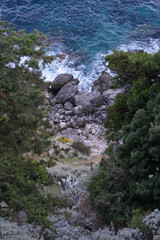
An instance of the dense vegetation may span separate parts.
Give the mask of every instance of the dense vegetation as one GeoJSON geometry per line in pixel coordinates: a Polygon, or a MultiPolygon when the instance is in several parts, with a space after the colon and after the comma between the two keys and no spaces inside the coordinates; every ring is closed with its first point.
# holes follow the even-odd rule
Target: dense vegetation
{"type": "Polygon", "coordinates": [[[117,78],[118,83],[126,87],[125,93],[117,96],[113,105],[108,108],[107,113],[108,118],[106,122],[107,132],[107,139],[110,145],[106,151],[109,155],[109,159],[104,157],[101,163],[99,175],[93,178],[90,188],[93,205],[101,214],[108,224],[112,220],[116,225],[123,224],[130,220],[135,209],[139,209],[138,212],[142,212],[160,207],[160,119],[160,51],[153,55],[140,51],[127,53],[122,51],[119,52],[115,50],[113,54],[106,57],[105,60],[109,62],[110,69],[115,71],[119,74],[117,78]]]}
{"type": "Polygon", "coordinates": [[[38,61],[41,60],[44,65],[53,60],[53,57],[49,57],[45,55],[45,48],[48,46],[43,43],[45,39],[42,34],[36,31],[33,33],[27,34],[24,30],[16,31],[13,26],[0,20],[0,202],[4,201],[12,211],[9,213],[18,212],[23,209],[27,214],[29,222],[35,222],[48,227],[49,222],[46,217],[52,211],[54,206],[59,202],[41,194],[42,186],[48,182],[46,170],[37,162],[35,162],[28,156],[42,153],[49,145],[47,128],[50,123],[46,120],[45,105],[45,98],[43,92],[44,82],[39,69],[38,61]],[[26,61],[22,64],[22,57],[26,57],[26,61]]]}

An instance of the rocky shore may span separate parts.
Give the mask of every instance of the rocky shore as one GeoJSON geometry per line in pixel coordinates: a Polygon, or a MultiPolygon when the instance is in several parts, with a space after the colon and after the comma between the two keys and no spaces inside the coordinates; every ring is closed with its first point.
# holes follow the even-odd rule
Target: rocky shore
{"type": "Polygon", "coordinates": [[[83,92],[78,90],[79,80],[74,78],[71,74],[62,74],[57,76],[54,80],[46,96],[50,103],[52,110],[49,116],[51,122],[54,126],[58,136],[64,136],[68,138],[72,141],[79,141],[90,147],[91,147],[93,153],[96,155],[103,153],[106,148],[105,133],[104,122],[106,119],[106,108],[112,104],[116,95],[124,92],[124,88],[119,87],[115,87],[115,83],[113,80],[112,76],[105,72],[103,72],[99,79],[94,82],[92,88],[92,92],[83,92]]]}

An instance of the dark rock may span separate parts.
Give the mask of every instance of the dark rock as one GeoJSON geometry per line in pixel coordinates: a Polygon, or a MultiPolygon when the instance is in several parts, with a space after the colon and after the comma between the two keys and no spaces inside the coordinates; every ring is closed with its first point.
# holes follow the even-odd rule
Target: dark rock
{"type": "Polygon", "coordinates": [[[73,76],[70,74],[61,74],[57,76],[54,80],[51,87],[51,91],[55,96],[61,88],[65,85],[72,81],[73,81],[73,76]]]}
{"type": "Polygon", "coordinates": [[[66,102],[64,105],[64,109],[67,110],[73,110],[73,104],[70,102],[66,102]]]}
{"type": "Polygon", "coordinates": [[[56,57],[62,59],[60,60],[64,60],[65,59],[65,55],[63,54],[57,54],[56,57]]]}
{"type": "Polygon", "coordinates": [[[76,106],[80,106],[81,105],[83,109],[83,111],[87,114],[92,113],[95,107],[99,107],[103,105],[103,98],[101,94],[99,93],[89,93],[81,92],[77,94],[75,98],[75,102],[76,106]]]}
{"type": "Polygon", "coordinates": [[[79,83],[80,82],[78,78],[75,78],[74,81],[78,86],[79,83]]]}
{"type": "Polygon", "coordinates": [[[79,117],[78,119],[77,117],[76,123],[76,127],[80,128],[78,127],[84,127],[85,126],[87,122],[87,118],[83,117],[79,117]]]}
{"type": "Polygon", "coordinates": [[[52,233],[54,232],[52,232],[48,229],[47,228],[43,234],[43,236],[44,240],[54,240],[55,238],[54,234],[52,233]]]}
{"type": "Polygon", "coordinates": [[[113,79],[113,78],[109,73],[103,72],[99,78],[98,80],[94,81],[92,88],[92,91],[95,92],[99,92],[101,93],[111,88],[114,88],[115,82],[113,79]]]}
{"type": "Polygon", "coordinates": [[[78,92],[78,85],[74,83],[69,83],[62,87],[56,96],[56,103],[60,103],[63,104],[67,102],[69,102],[73,103],[75,99],[75,97],[78,92]]]}
{"type": "Polygon", "coordinates": [[[78,116],[83,116],[84,114],[84,110],[82,106],[80,105],[81,106],[76,106],[73,111],[74,111],[74,115],[75,114],[78,116]]]}

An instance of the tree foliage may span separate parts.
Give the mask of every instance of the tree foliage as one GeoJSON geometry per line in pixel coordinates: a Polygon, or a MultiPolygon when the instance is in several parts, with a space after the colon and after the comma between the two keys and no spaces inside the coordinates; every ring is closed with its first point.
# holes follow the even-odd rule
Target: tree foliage
{"type": "Polygon", "coordinates": [[[107,138],[111,143],[108,150],[111,154],[111,159],[105,160],[106,164],[101,164],[100,173],[92,183],[90,189],[92,196],[92,201],[97,210],[107,219],[108,215],[112,221],[116,222],[117,216],[127,219],[126,214],[131,217],[133,209],[141,209],[145,211],[160,207],[160,75],[160,51],[153,55],[143,52],[132,52],[126,53],[122,51],[115,51],[112,55],[105,57],[106,61],[109,61],[109,66],[112,70],[117,71],[118,75],[117,80],[127,86],[125,94],[117,96],[113,105],[107,109],[108,119],[105,126],[109,129],[107,138]],[[116,151],[112,151],[115,140],[118,134],[121,140],[121,144],[117,147],[116,151]],[[126,182],[119,181],[115,181],[121,173],[126,182]],[[116,203],[116,193],[119,200],[123,199],[123,205],[116,203]],[[115,200],[110,201],[110,196],[114,191],[115,200]],[[120,163],[120,168],[115,168],[117,161],[120,163]],[[113,174],[114,169],[117,169],[117,173],[113,174]],[[108,176],[113,175],[112,181],[108,176]],[[111,161],[113,170],[109,165],[111,161]],[[111,216],[112,209],[115,210],[111,216]],[[113,188],[109,188],[111,183],[113,188]],[[118,197],[118,194],[123,197],[118,197]]]}
{"type": "Polygon", "coordinates": [[[47,127],[46,112],[44,109],[45,103],[45,98],[43,92],[44,82],[39,67],[39,59],[44,65],[53,61],[53,57],[45,55],[45,40],[44,35],[36,31],[33,33],[27,34],[24,30],[16,31],[14,27],[9,23],[0,20],[0,202],[5,201],[13,212],[17,212],[23,210],[27,213],[29,222],[35,222],[48,227],[49,222],[46,217],[52,211],[54,206],[59,203],[54,200],[42,195],[39,190],[48,182],[47,177],[47,172],[39,163],[35,163],[28,159],[26,153],[38,154],[44,151],[49,144],[47,127]]]}
{"type": "MultiPolygon", "coordinates": [[[[42,109],[45,100],[44,95],[42,92],[43,82],[40,70],[39,72],[38,60],[42,60],[44,64],[46,60],[45,58],[45,48],[43,35],[35,31],[34,33],[28,34],[23,31],[15,31],[13,27],[0,20],[0,146],[1,146],[0,150],[1,154],[5,149],[22,153],[30,150],[32,145],[32,150],[38,152],[44,148],[46,143],[43,140],[43,133],[37,130],[40,125],[45,113],[42,109]],[[27,57],[25,63],[22,64],[23,57],[27,57]],[[32,69],[28,68],[32,66],[32,69]]],[[[49,62],[54,58],[50,57],[47,62],[49,62]]]]}

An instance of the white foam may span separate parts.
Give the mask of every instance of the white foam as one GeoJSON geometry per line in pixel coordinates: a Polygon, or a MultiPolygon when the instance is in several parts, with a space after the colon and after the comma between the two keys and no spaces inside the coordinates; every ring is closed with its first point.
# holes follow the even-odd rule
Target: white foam
{"type": "Polygon", "coordinates": [[[144,50],[146,52],[153,54],[159,51],[160,47],[160,41],[157,39],[149,39],[149,42],[145,43],[147,42],[137,41],[133,41],[128,44],[123,44],[119,46],[118,50],[124,50],[125,52],[130,51],[132,51],[136,49],[139,50],[144,50]]]}
{"type": "MultiPolygon", "coordinates": [[[[93,61],[90,65],[79,64],[78,66],[74,67],[74,61],[76,61],[77,60],[73,57],[68,56],[70,55],[65,55],[65,59],[55,59],[49,66],[44,68],[40,65],[42,72],[43,77],[45,77],[45,81],[53,81],[56,76],[63,73],[68,73],[73,75],[74,77],[79,79],[80,81],[79,87],[81,90],[90,91],[92,83],[92,82],[96,80],[106,68],[107,67],[103,64],[104,58],[105,56],[113,53],[113,51],[109,50],[108,53],[104,54],[101,53],[96,55],[92,57],[93,61]]],[[[133,41],[128,44],[122,44],[116,49],[126,51],[132,51],[136,49],[139,50],[144,50],[144,51],[152,54],[157,52],[159,50],[160,42],[159,40],[151,39],[146,43],[139,41],[133,41]]],[[[61,52],[55,51],[49,51],[48,50],[47,55],[56,55],[57,53],[62,54],[63,54],[63,50],[59,48],[61,52]]],[[[109,68],[107,68],[107,72],[111,74],[113,77],[116,76],[116,72],[111,72],[109,68]]]]}
{"type": "MultiPolygon", "coordinates": [[[[45,81],[53,81],[55,77],[59,74],[66,73],[72,74],[75,77],[73,78],[78,78],[80,81],[79,87],[81,90],[85,90],[90,91],[91,86],[92,82],[98,78],[101,73],[105,68],[106,67],[102,64],[105,55],[103,54],[98,54],[95,58],[90,67],[86,66],[83,64],[81,64],[75,67],[71,67],[74,65],[74,61],[77,60],[66,55],[65,59],[62,60],[57,58],[47,67],[43,68],[41,64],[40,63],[40,67],[42,71],[42,76],[45,77],[45,81]]],[[[55,52],[49,52],[46,54],[51,55],[55,55],[55,52]]]]}

